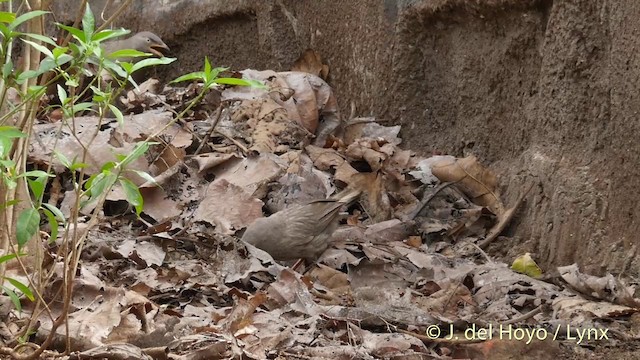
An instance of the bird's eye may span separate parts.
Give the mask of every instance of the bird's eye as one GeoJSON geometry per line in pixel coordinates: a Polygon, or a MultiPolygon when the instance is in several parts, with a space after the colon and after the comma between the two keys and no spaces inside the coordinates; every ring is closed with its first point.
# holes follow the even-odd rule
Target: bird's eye
{"type": "Polygon", "coordinates": [[[146,40],[147,42],[151,42],[151,39],[150,38],[146,38],[146,40]]]}

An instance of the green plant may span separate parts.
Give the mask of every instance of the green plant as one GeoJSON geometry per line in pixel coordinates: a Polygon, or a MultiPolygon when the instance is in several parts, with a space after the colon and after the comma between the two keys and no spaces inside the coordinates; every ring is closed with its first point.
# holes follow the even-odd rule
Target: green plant
{"type": "MultiPolygon", "coordinates": [[[[6,254],[0,257],[0,288],[10,297],[17,309],[21,308],[20,298],[14,289],[19,290],[28,300],[37,301],[31,322],[36,320],[42,311],[48,311],[48,305],[41,295],[53,273],[41,267],[42,251],[41,242],[30,242],[34,237],[38,237],[41,219],[47,219],[51,241],[58,239],[60,246],[59,257],[66,259],[64,263],[65,285],[61,294],[64,305],[63,316],[54,319],[52,333],[31,357],[36,358],[50,343],[56,328],[65,322],[73,292],[73,282],[86,234],[78,232],[78,212],[82,202],[94,201],[100,209],[111,188],[119,183],[139,216],[143,203],[139,189],[125,176],[132,171],[148,180],[153,180],[149,174],[127,168],[133,161],[143,155],[155,143],[148,141],[139,144],[129,155],[114,154],[116,160],[104,164],[98,174],[86,174],[86,150],[76,159],[70,160],[57,152],[51,155],[50,164],[56,159],[72,173],[73,185],[78,199],[68,220],[56,206],[44,202],[45,192],[49,179],[54,176],[50,167],[44,170],[27,170],[28,141],[41,98],[47,89],[54,85],[60,103],[48,109],[59,108],[64,116],[60,124],[73,129],[76,115],[81,112],[94,112],[102,120],[110,110],[121,124],[125,120],[119,109],[113,105],[115,97],[129,83],[137,86],[131,77],[134,73],[148,66],[168,64],[176,59],[168,58],[149,58],[134,62],[121,62],[110,60],[102,51],[101,42],[127,34],[128,30],[96,30],[94,17],[88,4],[83,12],[81,29],[57,24],[69,33],[73,41],[63,46],[37,32],[19,32],[18,27],[26,23],[27,28],[48,12],[37,10],[18,16],[11,12],[0,12],[2,76],[0,84],[0,248],[6,254]],[[14,67],[11,51],[16,40],[24,41],[27,58],[37,59],[20,70],[14,67]],[[26,284],[4,275],[5,264],[15,260],[29,280],[26,284]],[[11,91],[18,93],[19,102],[11,104],[8,100],[11,91]],[[31,274],[26,268],[37,269],[31,274]],[[28,267],[24,260],[31,261],[28,267]]],[[[133,50],[123,50],[115,55],[137,58],[152,55],[133,50]]],[[[99,218],[96,210],[89,221],[89,227],[95,226],[99,218]]],[[[31,332],[31,326],[26,326],[23,335],[23,340],[31,332]]],[[[17,356],[3,348],[0,353],[17,356]]]]}
{"type": "Polygon", "coordinates": [[[219,85],[226,85],[249,86],[260,88],[265,88],[265,85],[258,81],[252,80],[223,77],[219,77],[219,74],[229,69],[228,68],[220,67],[212,68],[212,67],[207,56],[205,59],[203,71],[189,73],[181,76],[170,82],[175,83],[187,81],[200,81],[204,84],[202,90],[177,117],[181,117],[195,105],[199,103],[210,90],[219,85]]]}
{"type": "MultiPolygon", "coordinates": [[[[114,104],[114,99],[129,84],[137,87],[132,75],[144,68],[174,62],[174,58],[155,58],[135,50],[121,50],[107,57],[100,46],[103,42],[130,33],[125,29],[106,30],[96,29],[94,16],[85,0],[82,12],[81,28],[56,24],[69,33],[70,42],[59,44],[43,34],[38,22],[47,12],[39,10],[31,11],[19,16],[10,11],[0,12],[0,58],[2,69],[0,84],[0,249],[5,255],[0,256],[0,287],[11,299],[17,309],[21,308],[20,296],[14,289],[35,303],[32,324],[42,312],[48,312],[49,305],[42,295],[54,272],[42,267],[42,243],[30,240],[39,237],[41,220],[47,222],[51,241],[57,241],[59,248],[58,259],[64,259],[64,284],[59,295],[63,305],[63,315],[53,319],[53,328],[45,341],[29,357],[36,358],[49,346],[58,327],[66,321],[73,292],[73,282],[87,233],[78,231],[79,208],[90,202],[100,209],[112,187],[120,185],[138,217],[143,209],[144,201],[139,189],[127,176],[132,172],[149,182],[155,181],[149,174],[129,167],[157,143],[153,141],[164,129],[137,144],[130,154],[114,154],[114,160],[103,164],[97,173],[88,174],[87,149],[100,130],[98,126],[84,152],[72,159],[55,150],[51,156],[49,165],[57,161],[70,172],[76,200],[67,219],[56,206],[45,202],[45,191],[50,180],[54,176],[51,168],[28,170],[27,165],[28,146],[37,110],[41,105],[40,100],[47,90],[54,88],[59,104],[49,106],[45,110],[60,109],[62,114],[60,125],[75,129],[76,114],[90,112],[98,116],[100,124],[108,112],[113,113],[119,123],[124,123],[124,116],[114,104]],[[17,69],[12,60],[11,50],[16,40],[24,41],[26,57],[32,60],[21,69],[17,69]],[[5,276],[4,265],[14,260],[28,277],[28,284],[5,276]],[[125,62],[111,60],[120,57],[142,59],[138,61],[125,62]],[[8,102],[11,91],[17,93],[18,103],[8,102]],[[28,27],[26,32],[17,31],[22,26],[28,27]],[[26,268],[35,269],[35,273],[30,273],[26,268]],[[29,266],[24,263],[31,258],[29,266]]],[[[202,90],[165,128],[183,118],[191,108],[200,102],[208,91],[219,85],[232,85],[264,87],[260,82],[219,76],[226,68],[213,68],[206,57],[203,71],[185,74],[172,82],[195,81],[203,82],[202,90]]],[[[97,224],[99,211],[94,211],[88,223],[89,229],[97,224]]],[[[26,326],[20,338],[25,340],[32,331],[33,326],[26,326]]],[[[16,356],[15,352],[0,347],[0,353],[16,356]]]]}

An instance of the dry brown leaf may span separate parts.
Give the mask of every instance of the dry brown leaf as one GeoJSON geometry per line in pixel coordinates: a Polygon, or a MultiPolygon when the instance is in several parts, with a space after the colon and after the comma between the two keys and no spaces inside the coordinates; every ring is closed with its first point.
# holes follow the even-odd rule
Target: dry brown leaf
{"type": "Polygon", "coordinates": [[[328,65],[323,64],[320,54],[313,49],[306,49],[298,59],[294,63],[290,71],[306,72],[318,76],[324,80],[328,79],[329,69],[328,65]]]}
{"type": "Polygon", "coordinates": [[[559,319],[574,320],[580,317],[582,321],[586,321],[598,318],[607,319],[630,315],[639,311],[637,307],[635,308],[603,301],[595,301],[589,300],[579,297],[559,297],[553,300],[552,306],[559,319]]]}
{"type": "Polygon", "coordinates": [[[390,151],[387,148],[383,149],[386,151],[381,151],[382,149],[381,145],[375,140],[365,139],[361,139],[348,146],[345,152],[345,155],[354,160],[363,160],[367,162],[373,171],[381,170],[385,161],[390,155],[384,152],[390,151]]]}
{"type": "Polygon", "coordinates": [[[349,289],[349,283],[347,275],[343,272],[339,271],[334,268],[319,264],[318,266],[313,268],[307,275],[315,281],[316,281],[323,285],[323,286],[336,292],[342,292],[349,289]]]}
{"type": "Polygon", "coordinates": [[[351,187],[362,190],[363,194],[360,199],[360,203],[374,222],[380,222],[389,219],[392,215],[392,210],[388,195],[384,187],[384,175],[381,173],[359,173],[352,176],[352,180],[351,187]]]}
{"type": "Polygon", "coordinates": [[[182,211],[177,202],[168,196],[163,188],[159,187],[155,187],[151,188],[145,187],[139,188],[144,200],[144,207],[143,212],[154,219],[158,222],[164,222],[168,220],[179,216],[182,211]]]}
{"type": "Polygon", "coordinates": [[[632,307],[640,308],[640,300],[634,297],[635,287],[626,285],[611,274],[602,277],[598,277],[586,274],[580,272],[578,265],[574,264],[558,268],[560,275],[569,285],[573,289],[587,296],[612,302],[621,305],[632,307]]]}
{"type": "Polygon", "coordinates": [[[330,86],[319,77],[304,72],[284,72],[245,70],[242,73],[244,78],[265,81],[269,87],[269,91],[252,89],[228,89],[223,92],[223,99],[256,99],[260,98],[273,100],[286,109],[286,118],[297,123],[316,136],[313,143],[320,146],[324,145],[328,136],[340,125],[340,115],[336,99],[330,86]],[[276,94],[292,93],[292,96],[281,97],[276,94]]]}
{"type": "Polygon", "coordinates": [[[373,243],[385,243],[397,241],[403,241],[415,232],[414,224],[395,219],[390,219],[392,220],[383,221],[367,226],[364,235],[365,239],[373,243]]]}
{"type": "Polygon", "coordinates": [[[329,148],[323,148],[312,145],[308,145],[305,149],[308,154],[313,161],[313,163],[318,170],[326,171],[332,168],[336,168],[342,165],[345,161],[344,157],[339,154],[336,150],[329,148]]]}
{"type": "Polygon", "coordinates": [[[138,242],[134,239],[127,239],[120,244],[116,250],[119,253],[125,258],[129,258],[135,261],[139,259],[145,263],[143,265],[148,267],[154,265],[158,266],[162,265],[166,254],[163,249],[155,244],[144,241],[142,242],[138,242]]]}
{"type": "Polygon", "coordinates": [[[202,201],[199,205],[194,215],[194,220],[199,221],[204,221],[215,225],[217,233],[232,235],[237,231],[246,227],[258,218],[263,216],[262,212],[263,202],[248,193],[240,187],[229,182],[225,179],[218,179],[210,184],[202,201]]]}
{"type": "Polygon", "coordinates": [[[454,182],[475,204],[489,208],[493,213],[499,216],[504,212],[504,207],[497,193],[497,178],[493,172],[489,169],[484,167],[478,162],[476,156],[471,156],[453,161],[447,158],[432,164],[431,169],[432,173],[442,182],[454,182]]]}
{"type": "Polygon", "coordinates": [[[225,162],[238,157],[237,155],[233,154],[211,153],[207,153],[203,154],[199,154],[191,158],[198,164],[198,170],[201,172],[206,170],[211,169],[225,162]]]}
{"type": "Polygon", "coordinates": [[[234,306],[230,314],[220,322],[220,326],[230,333],[234,334],[243,328],[251,324],[252,322],[253,315],[257,307],[259,306],[267,300],[266,294],[260,292],[246,300],[240,297],[236,297],[234,306]]]}
{"type": "Polygon", "coordinates": [[[225,180],[244,189],[247,193],[252,194],[259,192],[266,184],[275,180],[283,174],[287,167],[286,161],[275,155],[266,153],[259,156],[240,159],[232,159],[221,164],[211,171],[217,180],[225,180]]]}
{"type": "Polygon", "coordinates": [[[346,160],[342,164],[337,167],[334,177],[335,181],[339,181],[347,185],[351,184],[353,182],[352,177],[359,172],[353,168],[346,160]]]}
{"type": "MultiPolygon", "coordinates": [[[[76,136],[72,136],[70,127],[64,125],[59,136],[56,135],[60,124],[39,124],[34,126],[29,159],[37,164],[48,164],[55,145],[56,150],[71,160],[76,159],[87,147],[88,151],[87,158],[84,162],[88,164],[87,173],[92,174],[99,171],[102,165],[110,161],[116,161],[115,154],[128,154],[132,152],[137,142],[149,138],[152,134],[165,128],[173,119],[173,114],[169,112],[149,111],[142,114],[131,116],[122,127],[115,121],[100,124],[98,117],[79,117],[75,119],[76,136]],[[93,138],[97,130],[97,136],[93,138]]],[[[174,124],[162,131],[161,136],[175,148],[183,148],[189,146],[192,141],[192,136],[178,125],[174,124]]],[[[152,171],[144,155],[131,163],[128,168],[150,173],[153,177],[158,174],[152,171]]],[[[133,173],[130,179],[138,185],[144,184],[145,180],[133,173]]],[[[54,156],[53,164],[55,172],[63,172],[63,167],[54,156]]]]}

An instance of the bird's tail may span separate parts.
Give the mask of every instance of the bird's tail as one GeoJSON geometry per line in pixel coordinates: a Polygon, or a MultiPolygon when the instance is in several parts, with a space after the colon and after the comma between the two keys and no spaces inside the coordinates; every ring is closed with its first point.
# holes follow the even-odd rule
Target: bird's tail
{"type": "Polygon", "coordinates": [[[347,187],[349,188],[347,188],[332,196],[330,199],[333,200],[346,204],[350,204],[357,200],[360,195],[361,195],[362,191],[357,189],[351,188],[347,187]]]}

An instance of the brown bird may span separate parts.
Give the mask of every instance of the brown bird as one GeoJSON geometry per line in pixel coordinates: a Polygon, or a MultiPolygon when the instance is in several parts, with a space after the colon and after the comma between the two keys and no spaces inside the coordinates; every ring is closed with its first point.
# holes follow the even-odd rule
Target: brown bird
{"type": "MultiPolygon", "coordinates": [[[[169,48],[160,37],[153,33],[148,31],[142,31],[126,39],[120,40],[108,41],[101,45],[105,56],[109,57],[109,55],[119,50],[130,49],[137,50],[142,52],[154,54],[155,56],[162,57],[163,55],[163,51],[168,51],[169,48]]],[[[126,57],[121,57],[116,60],[131,62],[134,58],[126,57]]]]}
{"type": "Polygon", "coordinates": [[[267,252],[276,260],[293,260],[303,258],[310,264],[314,261],[328,248],[331,236],[338,226],[340,219],[340,209],[356,200],[362,191],[347,189],[329,199],[317,200],[301,205],[295,205],[275,213],[268,217],[257,219],[247,228],[243,236],[242,240],[267,252]]]}

